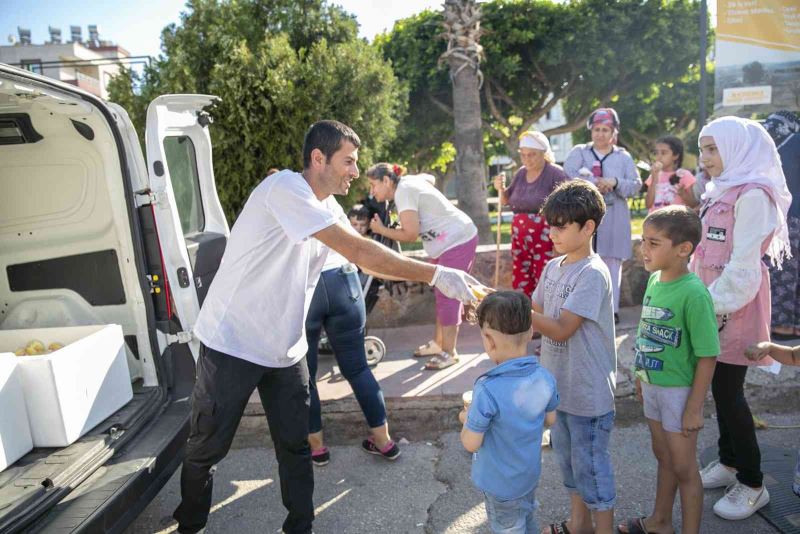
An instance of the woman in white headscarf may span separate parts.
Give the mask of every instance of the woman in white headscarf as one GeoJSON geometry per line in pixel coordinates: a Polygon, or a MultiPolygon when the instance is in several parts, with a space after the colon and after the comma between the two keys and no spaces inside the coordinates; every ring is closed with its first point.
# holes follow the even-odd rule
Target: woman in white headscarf
{"type": "Polygon", "coordinates": [[[760,467],[760,454],[751,413],[744,395],[744,382],[749,365],[768,365],[774,362],[768,358],[753,363],[743,355],[750,344],[769,340],[770,322],[770,291],[769,272],[761,258],[766,254],[773,265],[779,266],[789,254],[787,213],[791,200],[775,143],[764,128],[757,122],[736,117],[721,117],[702,128],[699,138],[700,158],[711,180],[707,185],[700,214],[703,222],[702,239],[692,259],[691,268],[708,286],[719,320],[721,353],[718,359],[711,387],[716,407],[719,430],[719,461],[713,462],[700,471],[704,488],[731,487],[714,506],[714,512],[725,519],[734,520],[745,519],[770,501],[760,467]]]}
{"type": "Polygon", "coordinates": [[[569,179],[561,168],[555,164],[555,159],[547,136],[540,132],[528,131],[520,136],[519,145],[519,153],[523,166],[515,175],[510,185],[506,187],[504,174],[495,176],[494,183],[499,195],[499,207],[506,205],[511,207],[513,214],[511,243],[512,259],[512,287],[530,296],[537,285],[545,265],[553,255],[549,234],[549,228],[544,218],[539,211],[546,197],[562,182],[569,179]]]}

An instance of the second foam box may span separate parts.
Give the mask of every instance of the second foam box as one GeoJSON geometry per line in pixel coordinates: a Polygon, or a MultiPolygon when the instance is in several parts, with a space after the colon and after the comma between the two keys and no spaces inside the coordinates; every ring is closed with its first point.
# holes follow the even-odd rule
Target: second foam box
{"type": "Polygon", "coordinates": [[[117,325],[94,325],[87,326],[16,330],[0,330],[0,353],[8,351],[12,354],[20,348],[30,345],[31,340],[41,340],[45,347],[56,341],[65,346],[46,354],[16,356],[18,369],[15,378],[21,381],[34,447],[64,447],[72,443],[130,401],[133,396],[121,327],[117,325]]]}

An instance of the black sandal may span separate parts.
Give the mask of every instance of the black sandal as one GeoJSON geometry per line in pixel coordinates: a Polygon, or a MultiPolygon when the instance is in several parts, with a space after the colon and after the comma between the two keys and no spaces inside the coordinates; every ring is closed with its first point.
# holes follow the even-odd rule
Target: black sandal
{"type": "Polygon", "coordinates": [[[624,533],[618,526],[617,530],[622,534],[650,534],[647,529],[644,523],[645,517],[634,518],[626,520],[627,533],[624,533]]]}
{"type": "Polygon", "coordinates": [[[550,534],[572,534],[567,527],[567,523],[562,521],[559,525],[554,523],[549,525],[550,534]]]}
{"type": "MultiPolygon", "coordinates": [[[[626,523],[626,526],[628,530],[627,533],[623,533],[618,525],[617,529],[621,534],[657,534],[655,533],[651,533],[646,527],[644,520],[647,518],[643,517],[628,519],[626,523]]],[[[671,533],[674,534],[674,529],[671,533]]]]}

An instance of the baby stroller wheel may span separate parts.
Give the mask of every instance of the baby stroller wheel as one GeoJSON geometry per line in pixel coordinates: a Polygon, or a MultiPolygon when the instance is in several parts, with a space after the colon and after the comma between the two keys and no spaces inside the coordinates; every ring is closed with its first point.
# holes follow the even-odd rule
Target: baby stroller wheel
{"type": "Polygon", "coordinates": [[[378,364],[384,357],[386,353],[386,346],[380,338],[373,336],[365,336],[365,349],[368,365],[372,367],[378,364]]]}

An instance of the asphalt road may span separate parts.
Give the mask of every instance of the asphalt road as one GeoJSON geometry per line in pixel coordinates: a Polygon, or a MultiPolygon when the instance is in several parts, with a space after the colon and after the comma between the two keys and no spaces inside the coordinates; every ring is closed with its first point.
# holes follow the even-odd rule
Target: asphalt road
{"type": "MultiPolygon", "coordinates": [[[[403,455],[394,463],[362,453],[356,444],[332,446],[332,463],[316,470],[315,506],[316,510],[315,532],[320,533],[488,533],[482,497],[473,487],[469,478],[471,457],[461,446],[456,432],[446,432],[433,441],[410,442],[402,446],[403,455]]],[[[234,449],[218,467],[215,479],[213,506],[207,529],[208,533],[234,532],[238,534],[279,532],[285,512],[281,504],[274,452],[266,448],[234,449]]],[[[648,514],[654,497],[656,465],[649,448],[649,434],[643,422],[614,430],[612,445],[618,492],[617,519],[648,514]]],[[[167,533],[175,531],[176,526],[170,515],[179,501],[179,473],[176,473],[127,532],[132,533],[167,533]]],[[[541,504],[539,515],[540,524],[564,520],[568,511],[568,502],[551,450],[543,454],[543,470],[537,496],[541,504]]],[[[728,522],[714,516],[711,508],[723,490],[706,492],[702,532],[712,534],[756,534],[777,532],[758,515],[741,522],[728,522]]],[[[800,429],[769,429],[759,431],[759,442],[781,447],[796,447],[800,440],[800,429]]],[[[771,424],[798,424],[800,417],[790,414],[759,414],[771,424]]],[[[716,441],[716,422],[709,417],[700,439],[705,447],[716,441]]],[[[675,529],[680,530],[680,513],[676,504],[675,529]]]]}

